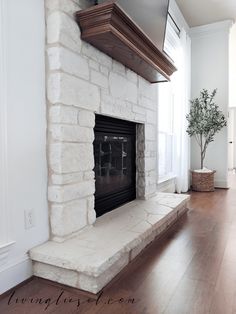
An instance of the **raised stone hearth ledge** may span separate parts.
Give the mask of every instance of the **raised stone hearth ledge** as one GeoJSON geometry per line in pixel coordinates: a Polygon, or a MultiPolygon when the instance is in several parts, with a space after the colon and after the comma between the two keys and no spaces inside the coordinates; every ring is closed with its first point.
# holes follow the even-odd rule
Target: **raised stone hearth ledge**
{"type": "Polygon", "coordinates": [[[187,202],[190,196],[186,195],[163,193],[158,193],[156,196],[148,200],[136,200],[102,216],[96,220],[94,226],[82,232],[77,236],[62,243],[57,243],[50,240],[44,244],[34,248],[30,252],[30,256],[33,262],[34,275],[87,291],[97,293],[151,242],[171,225],[178,220],[179,217],[187,211],[187,202]]]}

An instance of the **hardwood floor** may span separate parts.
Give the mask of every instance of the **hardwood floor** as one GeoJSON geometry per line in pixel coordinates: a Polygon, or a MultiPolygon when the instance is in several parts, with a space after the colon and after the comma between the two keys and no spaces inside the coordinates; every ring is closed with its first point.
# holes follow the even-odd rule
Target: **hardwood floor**
{"type": "Polygon", "coordinates": [[[218,190],[208,193],[192,193],[189,205],[190,211],[162,238],[154,242],[103,290],[102,294],[96,298],[83,292],[70,288],[62,286],[37,278],[33,279],[17,289],[10,300],[10,294],[4,295],[0,301],[0,314],[17,313],[46,313],[67,314],[71,313],[98,314],[156,314],[160,313],[169,314],[221,314],[236,313],[236,174],[232,179],[234,187],[229,190],[218,190]]]}

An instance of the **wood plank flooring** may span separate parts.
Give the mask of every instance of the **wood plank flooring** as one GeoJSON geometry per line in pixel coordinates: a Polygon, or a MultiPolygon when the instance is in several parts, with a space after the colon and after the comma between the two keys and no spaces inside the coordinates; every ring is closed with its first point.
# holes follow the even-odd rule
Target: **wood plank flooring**
{"type": "Polygon", "coordinates": [[[236,313],[236,174],[232,179],[235,186],[229,190],[217,190],[212,193],[202,193],[192,192],[189,204],[190,211],[174,226],[160,239],[155,241],[103,290],[102,294],[95,296],[41,279],[35,278],[1,297],[0,302],[0,314],[46,313],[65,314],[75,313],[94,314],[204,314],[231,314],[236,313]]]}

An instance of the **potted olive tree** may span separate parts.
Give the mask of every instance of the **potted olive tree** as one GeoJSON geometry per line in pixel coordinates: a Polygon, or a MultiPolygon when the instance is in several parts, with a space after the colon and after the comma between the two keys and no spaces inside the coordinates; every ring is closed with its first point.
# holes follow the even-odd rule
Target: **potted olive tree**
{"type": "Polygon", "coordinates": [[[215,88],[211,94],[205,88],[200,92],[200,96],[190,101],[191,105],[190,109],[190,113],[186,117],[188,122],[188,126],[186,130],[190,137],[194,137],[196,141],[200,148],[200,155],[201,169],[197,170],[191,171],[192,175],[192,189],[196,191],[214,191],[214,170],[210,170],[204,167],[204,161],[206,154],[207,148],[210,143],[214,141],[214,137],[216,133],[220,131],[223,127],[227,125],[226,119],[223,113],[219,110],[219,106],[214,102],[214,99],[217,91],[215,88]]]}

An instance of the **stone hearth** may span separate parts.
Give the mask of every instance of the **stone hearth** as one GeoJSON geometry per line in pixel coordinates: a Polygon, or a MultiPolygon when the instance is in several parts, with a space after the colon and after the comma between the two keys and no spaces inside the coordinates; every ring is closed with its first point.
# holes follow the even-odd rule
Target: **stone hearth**
{"type": "Polygon", "coordinates": [[[61,243],[50,241],[31,250],[30,255],[34,263],[34,274],[41,277],[94,293],[97,293],[113,278],[152,241],[161,234],[181,216],[187,211],[186,203],[190,196],[164,193],[158,193],[157,196],[145,201],[140,200],[136,200],[98,218],[94,226],[82,232],[78,236],[61,243]]]}

